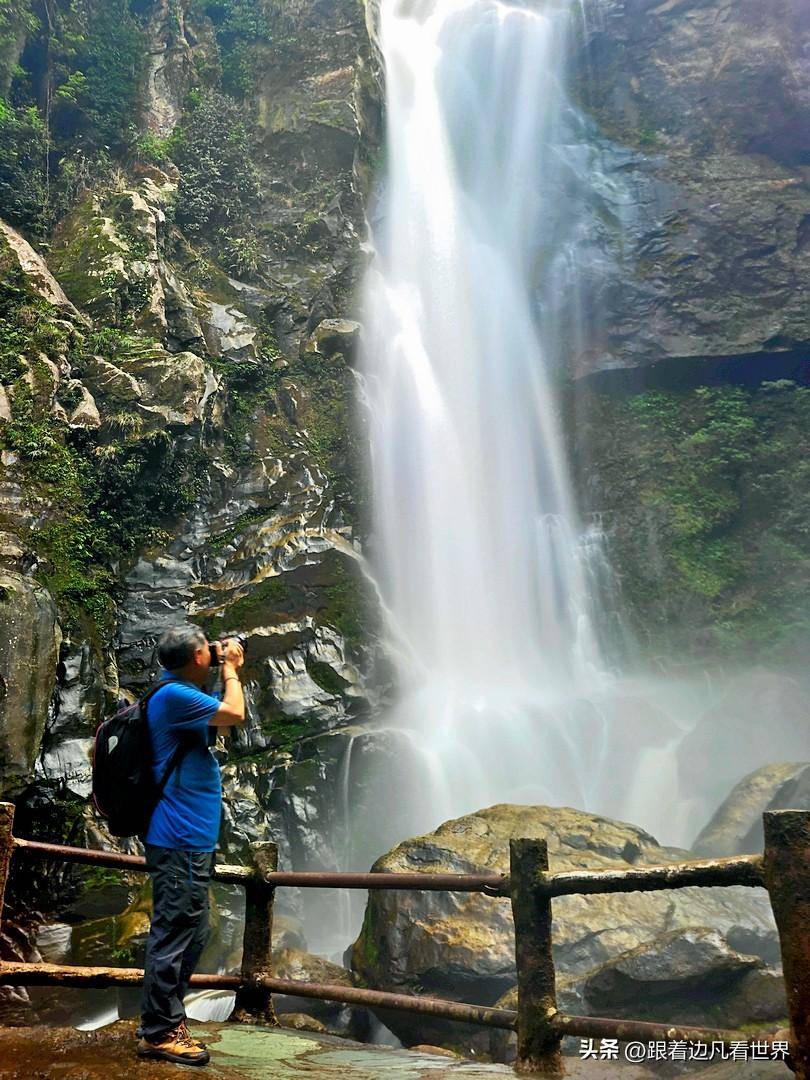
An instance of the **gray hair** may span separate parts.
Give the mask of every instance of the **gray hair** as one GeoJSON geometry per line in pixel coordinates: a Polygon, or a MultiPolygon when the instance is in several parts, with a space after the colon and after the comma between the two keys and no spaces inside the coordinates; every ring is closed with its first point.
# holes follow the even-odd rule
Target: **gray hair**
{"type": "Polygon", "coordinates": [[[193,625],[171,628],[162,635],[158,643],[158,658],[162,666],[169,671],[180,669],[190,662],[196,650],[207,643],[207,637],[200,627],[193,625]]]}

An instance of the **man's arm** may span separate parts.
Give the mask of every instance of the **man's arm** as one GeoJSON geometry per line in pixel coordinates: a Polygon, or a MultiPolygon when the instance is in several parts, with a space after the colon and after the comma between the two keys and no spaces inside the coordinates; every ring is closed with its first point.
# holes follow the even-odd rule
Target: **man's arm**
{"type": "Polygon", "coordinates": [[[222,676],[223,692],[219,708],[210,722],[213,727],[226,727],[241,724],[245,721],[245,701],[239,671],[245,661],[242,647],[235,641],[228,641],[223,644],[222,676]]]}

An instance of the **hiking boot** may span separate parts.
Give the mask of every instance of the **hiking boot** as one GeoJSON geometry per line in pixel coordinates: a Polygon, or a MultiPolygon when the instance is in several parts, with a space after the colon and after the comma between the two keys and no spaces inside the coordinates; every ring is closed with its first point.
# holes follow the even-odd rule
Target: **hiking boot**
{"type": "Polygon", "coordinates": [[[192,1038],[184,1022],[154,1041],[143,1038],[138,1043],[136,1052],[139,1057],[146,1058],[164,1060],[182,1064],[200,1066],[207,1064],[211,1060],[207,1049],[192,1038]]]}
{"type": "Polygon", "coordinates": [[[189,1038],[202,1048],[207,1049],[207,1044],[200,1039],[193,1036],[188,1028],[187,1023],[184,1019],[178,1026],[178,1031],[184,1036],[189,1038]]]}

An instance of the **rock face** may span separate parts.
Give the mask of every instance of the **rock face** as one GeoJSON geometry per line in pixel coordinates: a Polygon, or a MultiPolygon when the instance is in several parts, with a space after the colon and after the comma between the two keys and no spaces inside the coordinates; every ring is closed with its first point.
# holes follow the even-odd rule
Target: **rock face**
{"type": "Polygon", "coordinates": [[[804,180],[805,151],[810,135],[810,69],[802,49],[810,27],[810,15],[801,0],[782,0],[765,8],[753,0],[655,4],[642,0],[593,1],[585,5],[578,95],[598,129],[586,131],[590,169],[601,178],[585,195],[595,212],[593,264],[600,272],[589,284],[593,300],[604,305],[603,335],[580,354],[576,367],[580,375],[604,368],[633,366],[660,360],[776,352],[803,347],[810,339],[810,323],[800,299],[810,276],[808,229],[810,200],[804,180]],[[761,107],[747,107],[753,96],[761,107]]]}
{"type": "Polygon", "coordinates": [[[19,233],[4,222],[0,220],[0,273],[7,281],[13,281],[30,295],[64,312],[70,317],[79,318],[79,314],[49,270],[44,260],[19,233]]]}
{"type": "Polygon", "coordinates": [[[762,816],[764,812],[785,809],[810,810],[810,764],[778,764],[766,766],[751,773],[738,783],[697,837],[692,848],[695,855],[712,857],[761,852],[763,847],[763,829],[762,816]]]}
{"type": "MultiPolygon", "coordinates": [[[[359,750],[377,693],[372,687],[376,598],[368,587],[356,526],[360,496],[350,415],[355,387],[350,362],[359,331],[353,297],[364,214],[355,169],[373,153],[358,130],[373,126],[375,105],[364,74],[369,46],[361,12],[353,2],[259,5],[249,27],[229,25],[230,13],[188,0],[134,5],[143,63],[109,78],[137,77],[137,145],[123,157],[105,140],[115,167],[85,176],[58,203],[60,216],[38,252],[14,227],[0,225],[0,269],[13,290],[0,289],[0,314],[5,344],[0,359],[0,566],[31,585],[16,619],[34,596],[63,627],[64,643],[32,644],[31,690],[10,682],[0,706],[0,790],[20,795],[17,824],[35,835],[105,846],[114,843],[89,809],[91,737],[105,710],[143,690],[155,673],[154,644],[166,626],[194,620],[212,636],[238,629],[248,636],[248,724],[220,747],[225,787],[224,848],[238,862],[250,840],[277,838],[287,864],[314,868],[344,865],[347,825],[336,814],[355,741],[359,750]],[[195,104],[209,95],[230,124],[221,142],[245,146],[242,160],[222,163],[204,131],[205,154],[179,168],[166,138],[193,129],[195,104]],[[227,213],[199,228],[191,212],[216,184],[228,192],[244,172],[255,178],[248,207],[229,205],[227,213]],[[234,33],[251,39],[228,54],[234,33]],[[228,80],[244,69],[244,91],[228,80]]],[[[306,901],[289,892],[279,918],[300,916],[306,901]]],[[[363,865],[392,841],[357,849],[363,865]]],[[[41,31],[35,27],[20,33],[35,44],[41,31]]]]}
{"type": "MultiPolygon", "coordinates": [[[[634,969],[655,966],[659,961],[638,959],[659,953],[685,965],[684,971],[701,968],[700,953],[716,947],[740,974],[777,958],[778,946],[767,896],[741,888],[563,897],[554,901],[555,966],[560,974],[579,984],[589,971],[622,961],[634,969]],[[739,960],[732,955],[738,948],[760,959],[739,960]]],[[[352,969],[370,986],[403,992],[418,992],[476,1003],[492,1004],[515,982],[513,926],[509,901],[471,894],[431,893],[411,895],[381,892],[371,893],[361,934],[352,949],[352,969]]],[[[498,805],[442,825],[432,833],[403,842],[374,864],[379,871],[497,873],[509,871],[509,837],[546,837],[551,868],[561,870],[659,864],[685,857],[683,852],[660,847],[652,837],[635,827],[567,808],[498,805]]],[[[386,1018],[403,1041],[426,1037],[425,1021],[414,1025],[406,1016],[386,1018]]],[[[605,974],[596,986],[605,988],[599,1004],[613,1006],[608,987],[623,982],[618,974],[612,984],[605,974]]],[[[447,1039],[450,1026],[429,1022],[431,1042],[447,1039]]]]}
{"type": "Polygon", "coordinates": [[[7,798],[17,793],[31,778],[42,738],[51,697],[54,689],[57,653],[59,641],[55,607],[49,593],[30,579],[8,572],[0,572],[0,713],[0,797],[7,798]]]}

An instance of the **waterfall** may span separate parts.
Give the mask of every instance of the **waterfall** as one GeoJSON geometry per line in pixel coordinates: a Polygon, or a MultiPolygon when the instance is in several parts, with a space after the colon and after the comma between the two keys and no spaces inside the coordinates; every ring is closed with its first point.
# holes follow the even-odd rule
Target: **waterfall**
{"type": "Polygon", "coordinates": [[[567,343],[589,316],[576,307],[576,240],[583,228],[574,181],[570,131],[580,124],[565,88],[567,40],[577,5],[563,0],[527,7],[484,0],[381,0],[379,38],[385,66],[387,111],[386,166],[373,232],[375,254],[365,282],[365,335],[362,378],[370,435],[370,465],[374,504],[372,561],[387,611],[401,689],[390,723],[416,733],[425,753],[401,766],[409,807],[392,813],[400,828],[434,827],[441,819],[499,801],[569,803],[618,816],[629,798],[628,780],[643,751],[637,722],[624,731],[620,694],[600,649],[587,568],[594,541],[577,519],[563,443],[556,390],[567,343]],[[563,290],[574,318],[561,317],[563,290]]]}

